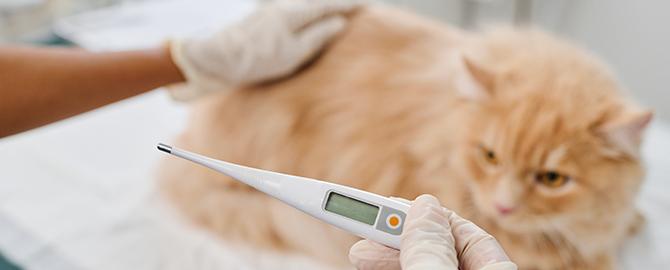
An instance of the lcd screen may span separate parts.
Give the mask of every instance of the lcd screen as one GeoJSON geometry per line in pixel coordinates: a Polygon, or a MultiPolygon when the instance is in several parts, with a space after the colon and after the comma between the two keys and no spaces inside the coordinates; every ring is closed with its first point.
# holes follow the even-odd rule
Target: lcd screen
{"type": "Polygon", "coordinates": [[[325,210],[337,214],[356,220],[369,225],[374,225],[376,219],[379,211],[379,207],[366,203],[332,192],[331,191],[325,206],[325,210]]]}

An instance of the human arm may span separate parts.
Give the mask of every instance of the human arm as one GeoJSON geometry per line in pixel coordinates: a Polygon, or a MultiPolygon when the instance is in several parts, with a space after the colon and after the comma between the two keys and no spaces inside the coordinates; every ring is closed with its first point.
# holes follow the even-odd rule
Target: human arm
{"type": "Polygon", "coordinates": [[[166,85],[175,99],[187,101],[240,84],[261,82],[290,74],[315,55],[334,36],[345,27],[346,20],[337,14],[350,11],[361,4],[355,0],[317,0],[301,2],[278,1],[262,5],[256,12],[240,23],[201,40],[172,40],[168,46],[151,50],[107,53],[95,53],[79,49],[59,48],[0,47],[0,138],[51,123],[166,85]],[[174,83],[186,80],[189,87],[176,87],[174,83]]]}
{"type": "Polygon", "coordinates": [[[0,138],[28,130],[73,116],[127,98],[146,92],[164,85],[184,81],[182,73],[173,62],[168,48],[161,48],[137,51],[96,53],[80,49],[64,48],[47,48],[12,46],[0,46],[0,138]]]}

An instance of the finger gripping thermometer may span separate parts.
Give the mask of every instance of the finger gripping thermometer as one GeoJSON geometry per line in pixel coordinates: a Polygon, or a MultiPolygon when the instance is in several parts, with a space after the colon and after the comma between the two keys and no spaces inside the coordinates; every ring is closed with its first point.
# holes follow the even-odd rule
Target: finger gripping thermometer
{"type": "Polygon", "coordinates": [[[202,165],[222,173],[240,181],[279,200],[318,219],[358,236],[398,249],[404,222],[410,206],[392,199],[362,190],[323,181],[251,168],[214,159],[163,144],[158,144],[158,149],[165,152],[202,165]]]}

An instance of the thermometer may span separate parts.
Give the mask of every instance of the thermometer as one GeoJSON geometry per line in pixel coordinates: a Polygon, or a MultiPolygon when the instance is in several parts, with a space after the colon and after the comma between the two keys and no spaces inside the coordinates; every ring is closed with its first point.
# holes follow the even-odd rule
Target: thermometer
{"type": "Polygon", "coordinates": [[[358,236],[398,249],[404,222],[410,206],[386,197],[349,187],[323,181],[273,172],[247,167],[210,158],[163,144],[158,144],[158,149],[165,152],[202,165],[227,175],[271,196],[297,209],[325,222],[358,236]]]}

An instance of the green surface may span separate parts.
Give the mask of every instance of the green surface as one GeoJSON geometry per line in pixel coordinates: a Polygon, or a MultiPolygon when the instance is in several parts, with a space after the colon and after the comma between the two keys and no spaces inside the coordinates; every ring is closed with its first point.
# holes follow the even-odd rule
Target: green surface
{"type": "Polygon", "coordinates": [[[0,270],[19,270],[22,269],[7,260],[1,253],[0,256],[0,270]]]}
{"type": "Polygon", "coordinates": [[[379,209],[378,207],[366,203],[332,192],[331,192],[325,206],[325,210],[350,218],[364,223],[370,225],[374,225],[379,209]]]}

